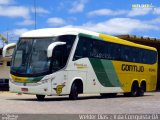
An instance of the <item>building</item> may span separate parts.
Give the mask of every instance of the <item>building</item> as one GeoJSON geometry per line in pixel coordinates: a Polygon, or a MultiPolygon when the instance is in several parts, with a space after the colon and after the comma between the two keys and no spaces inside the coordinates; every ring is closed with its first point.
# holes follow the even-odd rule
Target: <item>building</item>
{"type": "Polygon", "coordinates": [[[14,47],[15,49],[16,44],[12,43],[7,45],[3,48],[0,48],[0,89],[1,91],[3,87],[3,90],[5,86],[5,90],[7,85],[8,87],[8,83],[10,71],[11,59],[13,53],[14,47]]]}

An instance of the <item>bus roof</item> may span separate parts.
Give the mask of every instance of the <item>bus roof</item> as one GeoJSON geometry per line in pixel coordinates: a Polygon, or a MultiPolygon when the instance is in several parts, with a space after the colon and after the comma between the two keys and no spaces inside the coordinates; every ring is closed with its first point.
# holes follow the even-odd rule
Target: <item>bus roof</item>
{"type": "Polygon", "coordinates": [[[48,28],[40,29],[29,31],[25,33],[24,33],[19,37],[28,38],[36,38],[47,37],[51,37],[56,36],[69,34],[76,35],[80,34],[80,33],[95,37],[98,37],[106,41],[116,43],[125,45],[132,46],[140,48],[148,49],[156,51],[156,48],[143,45],[138,44],[124,40],[114,36],[111,36],[94,32],[91,31],[78,28],[68,28],[64,27],[62,28],[48,28]]]}
{"type": "Polygon", "coordinates": [[[43,29],[40,29],[29,31],[25,33],[24,33],[19,37],[39,37],[37,38],[42,37],[50,37],[62,35],[68,34],[79,35],[77,34],[82,33],[87,34],[95,36],[99,36],[99,33],[94,32],[90,31],[77,28],[47,28],[43,29]]]}
{"type": "Polygon", "coordinates": [[[130,46],[134,46],[134,47],[147,49],[157,51],[157,49],[153,47],[143,45],[132,42],[118,38],[118,37],[106,35],[105,34],[101,34],[98,36],[106,41],[116,43],[125,45],[130,46]]]}

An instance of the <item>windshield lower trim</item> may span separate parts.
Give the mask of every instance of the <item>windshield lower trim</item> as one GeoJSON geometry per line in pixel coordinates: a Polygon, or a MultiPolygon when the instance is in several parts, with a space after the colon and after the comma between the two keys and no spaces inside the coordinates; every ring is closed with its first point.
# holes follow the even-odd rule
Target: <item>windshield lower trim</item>
{"type": "Polygon", "coordinates": [[[26,74],[21,74],[13,71],[9,72],[13,75],[21,77],[37,77],[46,75],[50,74],[50,72],[46,72],[34,74],[28,74],[24,73],[26,74]]]}
{"type": "Polygon", "coordinates": [[[11,77],[14,82],[28,83],[35,83],[40,81],[44,76],[34,77],[24,77],[16,76],[11,74],[11,77]]]}

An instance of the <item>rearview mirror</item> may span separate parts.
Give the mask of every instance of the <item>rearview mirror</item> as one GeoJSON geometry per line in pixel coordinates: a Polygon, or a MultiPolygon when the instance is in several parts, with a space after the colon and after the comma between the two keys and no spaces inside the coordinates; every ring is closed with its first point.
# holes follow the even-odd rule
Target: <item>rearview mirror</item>
{"type": "Polygon", "coordinates": [[[8,44],[4,46],[2,55],[4,58],[11,57],[12,57],[13,52],[15,47],[16,47],[16,44],[15,43],[12,43],[8,44]]]}
{"type": "Polygon", "coordinates": [[[52,53],[55,47],[61,45],[65,45],[67,43],[65,42],[53,42],[55,43],[51,43],[48,47],[47,52],[47,56],[48,58],[52,57],[52,53]]]}

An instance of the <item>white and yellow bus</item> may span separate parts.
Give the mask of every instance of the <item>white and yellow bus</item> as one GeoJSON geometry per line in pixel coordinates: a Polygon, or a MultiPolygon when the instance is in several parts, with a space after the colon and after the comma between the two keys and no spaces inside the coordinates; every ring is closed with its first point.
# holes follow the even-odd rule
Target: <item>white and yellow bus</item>
{"type": "Polygon", "coordinates": [[[103,96],[110,95],[116,95],[116,93],[124,93],[125,95],[136,96],[142,96],[145,91],[153,91],[156,89],[157,75],[157,51],[155,48],[137,44],[115,37],[102,34],[85,30],[73,28],[48,28],[30,31],[26,33],[22,34],[18,42],[13,56],[11,69],[10,90],[11,92],[28,94],[32,94],[36,95],[38,100],[43,100],[46,95],[69,95],[69,99],[77,99],[79,94],[88,94],[97,93],[103,96]]]}

